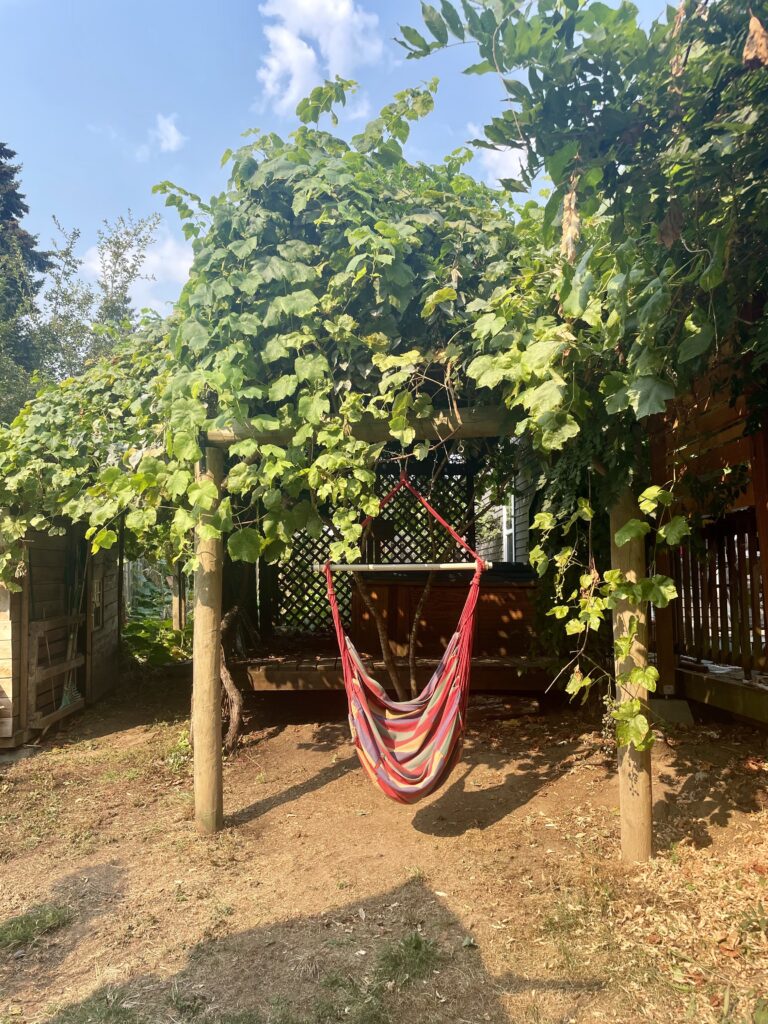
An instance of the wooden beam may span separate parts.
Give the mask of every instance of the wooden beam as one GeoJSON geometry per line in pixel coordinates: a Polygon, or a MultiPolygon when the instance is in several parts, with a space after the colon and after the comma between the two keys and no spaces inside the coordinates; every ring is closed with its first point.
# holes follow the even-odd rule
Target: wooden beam
{"type": "MultiPolygon", "coordinates": [[[[638,751],[632,744],[618,748],[621,855],[626,862],[645,862],[652,856],[652,799],[650,750],[638,751]]],[[[631,583],[646,575],[645,543],[641,536],[620,547],[615,544],[615,534],[630,518],[638,518],[640,514],[632,492],[626,487],[610,511],[611,557],[612,568],[622,570],[631,583]]],[[[634,615],[638,624],[638,634],[627,657],[616,657],[615,666],[617,676],[637,666],[647,666],[647,625],[645,609],[622,599],[613,610],[613,632],[615,641],[629,633],[629,621],[634,615]]],[[[647,691],[641,687],[617,686],[620,701],[634,698],[647,699],[647,691]]]]}
{"type": "Polygon", "coordinates": [[[680,666],[678,673],[682,683],[682,691],[687,698],[731,713],[749,719],[768,725],[768,694],[763,688],[732,678],[725,678],[718,673],[709,674],[680,666]]]}
{"type": "MultiPolygon", "coordinates": [[[[436,440],[507,437],[513,434],[516,421],[514,415],[501,406],[462,408],[455,412],[446,410],[437,412],[434,416],[413,421],[412,425],[415,431],[415,440],[436,440]]],[[[231,428],[208,429],[207,440],[210,445],[226,447],[238,441],[250,438],[262,443],[281,445],[289,444],[297,428],[280,428],[268,431],[257,431],[248,424],[239,424],[231,428]]],[[[388,419],[379,419],[366,414],[359,422],[350,426],[354,438],[371,443],[393,440],[388,419]]]]}
{"type": "MultiPolygon", "coordinates": [[[[210,834],[220,830],[223,824],[222,739],[220,664],[220,633],[223,566],[223,544],[221,540],[204,539],[197,528],[195,538],[195,552],[198,564],[195,574],[195,602],[193,640],[193,679],[192,728],[194,759],[194,789],[196,826],[201,833],[210,834]]],[[[203,461],[198,463],[196,474],[198,480],[211,479],[220,491],[223,474],[224,458],[221,449],[205,447],[203,461]]],[[[209,512],[203,519],[203,524],[212,518],[209,512]]]]}

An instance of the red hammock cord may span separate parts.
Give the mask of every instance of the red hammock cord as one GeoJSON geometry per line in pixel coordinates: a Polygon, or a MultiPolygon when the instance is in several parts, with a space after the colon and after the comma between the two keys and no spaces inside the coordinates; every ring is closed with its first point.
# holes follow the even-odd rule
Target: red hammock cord
{"type": "MultiPolygon", "coordinates": [[[[487,568],[487,563],[481,557],[435,509],[427,500],[409,481],[405,470],[402,470],[397,484],[380,500],[380,509],[385,506],[404,488],[411,492],[434,519],[445,529],[461,548],[465,550],[475,559],[476,569],[472,582],[472,588],[478,586],[480,574],[487,568]]],[[[338,633],[341,624],[338,607],[329,560],[325,566],[328,596],[338,633]]],[[[361,526],[363,530],[373,521],[374,516],[369,515],[362,521],[361,526]]],[[[393,572],[398,567],[393,566],[393,572]]]]}
{"type": "MultiPolygon", "coordinates": [[[[398,483],[384,496],[380,503],[380,509],[385,506],[404,488],[411,492],[423,506],[433,517],[453,538],[457,543],[473,557],[479,567],[485,569],[486,563],[480,556],[433,507],[427,500],[409,481],[405,470],[402,469],[398,483]]],[[[373,521],[374,516],[367,516],[360,524],[363,530],[373,521]]]]}

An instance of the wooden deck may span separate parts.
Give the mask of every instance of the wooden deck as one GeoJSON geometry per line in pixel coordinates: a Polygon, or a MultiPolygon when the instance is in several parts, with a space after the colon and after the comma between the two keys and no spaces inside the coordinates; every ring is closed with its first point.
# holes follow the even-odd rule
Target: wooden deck
{"type": "MultiPolygon", "coordinates": [[[[259,692],[276,691],[319,691],[344,689],[339,656],[321,654],[316,656],[285,656],[236,661],[230,664],[233,677],[239,686],[259,692]]],[[[522,693],[541,693],[547,688],[554,675],[553,666],[549,659],[516,657],[502,658],[481,658],[473,658],[471,682],[471,690],[522,693]]],[[[427,683],[437,663],[432,659],[417,659],[417,670],[420,687],[427,683]]],[[[382,661],[364,657],[364,662],[371,674],[382,682],[386,682],[386,673],[382,661]]],[[[408,666],[402,661],[401,668],[403,680],[407,680],[408,666]]]]}

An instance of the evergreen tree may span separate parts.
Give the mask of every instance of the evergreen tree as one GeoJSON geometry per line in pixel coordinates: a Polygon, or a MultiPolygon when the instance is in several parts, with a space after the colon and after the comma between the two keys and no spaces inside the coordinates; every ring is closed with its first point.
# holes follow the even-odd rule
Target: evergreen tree
{"type": "Polygon", "coordinates": [[[17,176],[21,166],[12,162],[17,153],[0,141],[0,322],[10,321],[19,313],[25,303],[39,288],[42,282],[40,275],[46,273],[50,266],[48,254],[37,250],[37,238],[24,229],[20,222],[29,211],[17,176]]]}
{"type": "Polygon", "coordinates": [[[14,162],[15,152],[0,142],[0,386],[0,424],[12,420],[25,401],[32,397],[40,384],[80,373],[91,360],[110,351],[116,340],[133,330],[139,317],[130,300],[130,288],[141,278],[147,250],[154,240],[160,217],[119,217],[113,224],[105,221],[98,235],[99,274],[94,285],[82,278],[83,263],[74,250],[80,239],[79,231],[66,232],[53,218],[62,239],[47,252],[38,250],[38,240],[20,225],[29,211],[18,180],[20,166],[14,162]]]}

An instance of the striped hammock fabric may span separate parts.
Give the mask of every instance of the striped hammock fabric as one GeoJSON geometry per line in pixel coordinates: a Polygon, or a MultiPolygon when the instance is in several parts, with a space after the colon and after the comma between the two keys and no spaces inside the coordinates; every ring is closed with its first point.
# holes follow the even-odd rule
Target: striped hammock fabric
{"type": "Polygon", "coordinates": [[[371,778],[387,796],[401,803],[413,803],[432,792],[443,783],[460,757],[466,721],[475,617],[480,581],[485,563],[410,484],[404,476],[382,502],[383,506],[404,486],[412,492],[424,506],[475,559],[476,568],[458,624],[430,681],[417,697],[408,701],[395,701],[388,696],[383,686],[368,674],[357,651],[344,630],[335,594],[330,564],[325,566],[328,593],[338,642],[348,703],[351,732],[361,764],[371,778]]]}

